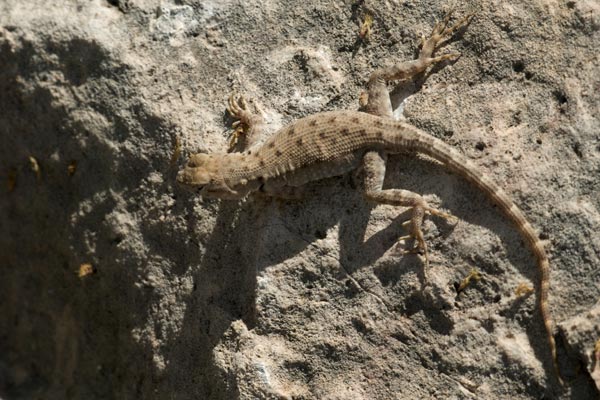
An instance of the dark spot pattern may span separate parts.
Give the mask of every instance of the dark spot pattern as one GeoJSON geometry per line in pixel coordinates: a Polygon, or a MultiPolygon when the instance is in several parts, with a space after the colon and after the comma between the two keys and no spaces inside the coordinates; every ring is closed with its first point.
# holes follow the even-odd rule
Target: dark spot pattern
{"type": "Polygon", "coordinates": [[[292,127],[288,130],[288,135],[291,136],[293,136],[295,133],[295,129],[296,128],[292,127]]]}
{"type": "Polygon", "coordinates": [[[315,125],[316,127],[317,123],[316,119],[314,119],[310,121],[309,124],[309,125],[314,127],[315,125]]]}
{"type": "Polygon", "coordinates": [[[349,129],[348,128],[344,128],[341,130],[341,134],[344,135],[349,135],[350,133],[349,129]]]}
{"type": "Polygon", "coordinates": [[[380,130],[379,129],[376,133],[376,135],[378,138],[382,138],[384,136],[384,132],[380,130]]]}
{"type": "Polygon", "coordinates": [[[268,145],[269,148],[273,148],[275,147],[275,143],[274,142],[270,142],[268,145]]]}
{"type": "Polygon", "coordinates": [[[351,120],[353,123],[358,124],[360,120],[359,119],[358,117],[353,117],[351,120]]]}
{"type": "Polygon", "coordinates": [[[334,116],[329,119],[329,123],[333,123],[335,122],[337,117],[335,116],[334,116]]]}
{"type": "Polygon", "coordinates": [[[324,132],[320,132],[319,135],[319,137],[323,139],[324,137],[325,139],[325,135],[326,136],[324,132]]]}
{"type": "Polygon", "coordinates": [[[383,122],[381,120],[377,120],[374,122],[375,126],[380,127],[384,126],[383,125],[383,122]]]}
{"type": "Polygon", "coordinates": [[[259,162],[259,165],[262,167],[266,166],[265,165],[265,161],[261,159],[259,162]]]}
{"type": "Polygon", "coordinates": [[[278,158],[279,157],[282,155],[282,152],[279,150],[276,150],[275,154],[278,158]]]}
{"type": "Polygon", "coordinates": [[[296,140],[296,144],[299,146],[302,146],[303,144],[303,140],[304,139],[300,138],[296,140]]]}

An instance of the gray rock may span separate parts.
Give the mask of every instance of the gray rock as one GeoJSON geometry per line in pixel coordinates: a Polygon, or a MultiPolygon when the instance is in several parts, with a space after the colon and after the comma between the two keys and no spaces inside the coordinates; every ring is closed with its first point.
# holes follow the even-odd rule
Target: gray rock
{"type": "MultiPolygon", "coordinates": [[[[596,398],[598,390],[586,371],[563,391],[557,385],[533,296],[515,296],[516,287],[537,283],[536,262],[514,229],[475,188],[434,163],[407,155],[391,158],[386,185],[414,190],[461,219],[456,227],[434,218],[424,223],[431,254],[431,287],[422,290],[419,255],[400,255],[394,244],[403,233],[404,210],[367,204],[348,177],[336,178],[308,186],[304,201],[279,203],[257,198],[238,203],[203,200],[175,185],[175,174],[190,152],[226,150],[229,123],[224,104],[231,91],[242,92],[263,108],[270,130],[313,112],[357,107],[360,90],[368,74],[378,66],[414,57],[418,41],[448,9],[435,2],[261,2],[129,0],[125,1],[3,0],[0,9],[0,397],[9,399],[120,398],[216,399],[283,398],[306,399],[466,399],[596,398]],[[374,13],[373,31],[368,42],[357,39],[366,4],[374,13]],[[484,276],[457,295],[455,287],[474,267],[484,276]]],[[[461,4],[456,16],[478,10],[474,23],[440,52],[461,52],[462,58],[429,74],[422,82],[402,84],[392,93],[397,115],[457,147],[511,194],[546,240],[551,257],[551,308],[556,321],[566,321],[592,308],[599,296],[600,246],[600,110],[599,11],[595,0],[574,2],[524,1],[461,4]]]]}

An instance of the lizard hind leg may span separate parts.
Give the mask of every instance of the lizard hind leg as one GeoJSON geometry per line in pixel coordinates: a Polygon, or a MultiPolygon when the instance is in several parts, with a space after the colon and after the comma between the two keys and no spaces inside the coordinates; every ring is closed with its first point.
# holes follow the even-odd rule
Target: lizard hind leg
{"type": "Polygon", "coordinates": [[[429,37],[421,39],[420,52],[416,59],[377,69],[370,76],[367,83],[365,91],[361,94],[360,99],[361,110],[374,115],[385,117],[392,117],[393,113],[392,106],[387,88],[387,82],[402,80],[405,81],[413,79],[425,71],[429,67],[443,61],[456,59],[460,56],[456,52],[433,57],[433,52],[449,40],[458,31],[469,24],[475,14],[469,14],[461,19],[452,26],[448,26],[451,14],[449,12],[442,22],[437,23],[434,27],[429,37]]]}
{"type": "Polygon", "coordinates": [[[363,182],[365,194],[368,199],[377,203],[401,206],[410,207],[412,212],[411,219],[404,224],[409,226],[409,234],[398,239],[414,239],[416,245],[414,249],[406,251],[412,253],[418,252],[423,254],[425,262],[423,273],[425,283],[427,283],[427,272],[429,265],[429,258],[428,251],[421,226],[424,218],[427,213],[449,219],[453,219],[456,217],[438,210],[428,205],[424,198],[418,194],[407,190],[395,189],[383,189],[383,185],[385,174],[386,154],[376,151],[366,152],[363,158],[364,178],[363,182]]]}

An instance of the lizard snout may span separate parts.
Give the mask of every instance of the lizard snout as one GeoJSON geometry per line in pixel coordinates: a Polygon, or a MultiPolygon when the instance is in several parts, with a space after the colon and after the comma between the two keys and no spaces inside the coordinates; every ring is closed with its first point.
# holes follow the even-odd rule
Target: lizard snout
{"type": "Polygon", "coordinates": [[[190,168],[186,167],[178,172],[176,177],[176,181],[181,185],[185,186],[189,188],[197,189],[201,189],[204,185],[199,185],[194,182],[193,175],[189,169],[190,168]]]}

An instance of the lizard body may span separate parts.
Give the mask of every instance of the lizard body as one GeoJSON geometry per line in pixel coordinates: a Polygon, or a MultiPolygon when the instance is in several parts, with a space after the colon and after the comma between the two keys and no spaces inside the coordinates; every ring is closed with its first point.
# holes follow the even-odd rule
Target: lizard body
{"type": "MultiPolygon", "coordinates": [[[[539,284],[537,288],[537,301],[544,323],[555,369],[558,373],[553,327],[548,304],[549,280],[549,260],[541,241],[523,213],[505,192],[468,159],[446,143],[407,123],[392,119],[391,105],[385,82],[392,80],[409,78],[423,71],[429,66],[443,60],[452,59],[457,55],[431,57],[434,49],[457,30],[469,22],[472,16],[468,16],[451,27],[447,27],[448,17],[435,27],[430,38],[424,42],[418,59],[373,72],[367,86],[367,99],[363,107],[368,112],[348,111],[325,112],[303,118],[282,128],[263,144],[254,146],[242,153],[213,154],[196,154],[191,156],[186,167],[176,177],[181,184],[199,189],[202,196],[230,199],[239,199],[257,191],[280,197],[293,197],[295,189],[311,181],[342,174],[360,167],[365,170],[364,185],[365,195],[370,201],[413,208],[410,223],[411,235],[425,257],[425,269],[428,264],[427,247],[420,227],[425,213],[437,215],[447,218],[451,216],[432,207],[418,194],[402,189],[382,189],[387,155],[401,153],[420,153],[432,157],[473,184],[495,203],[514,224],[536,257],[539,271],[539,284]]],[[[251,133],[258,123],[256,117],[249,112],[244,101],[231,98],[228,109],[251,133]]]]}

